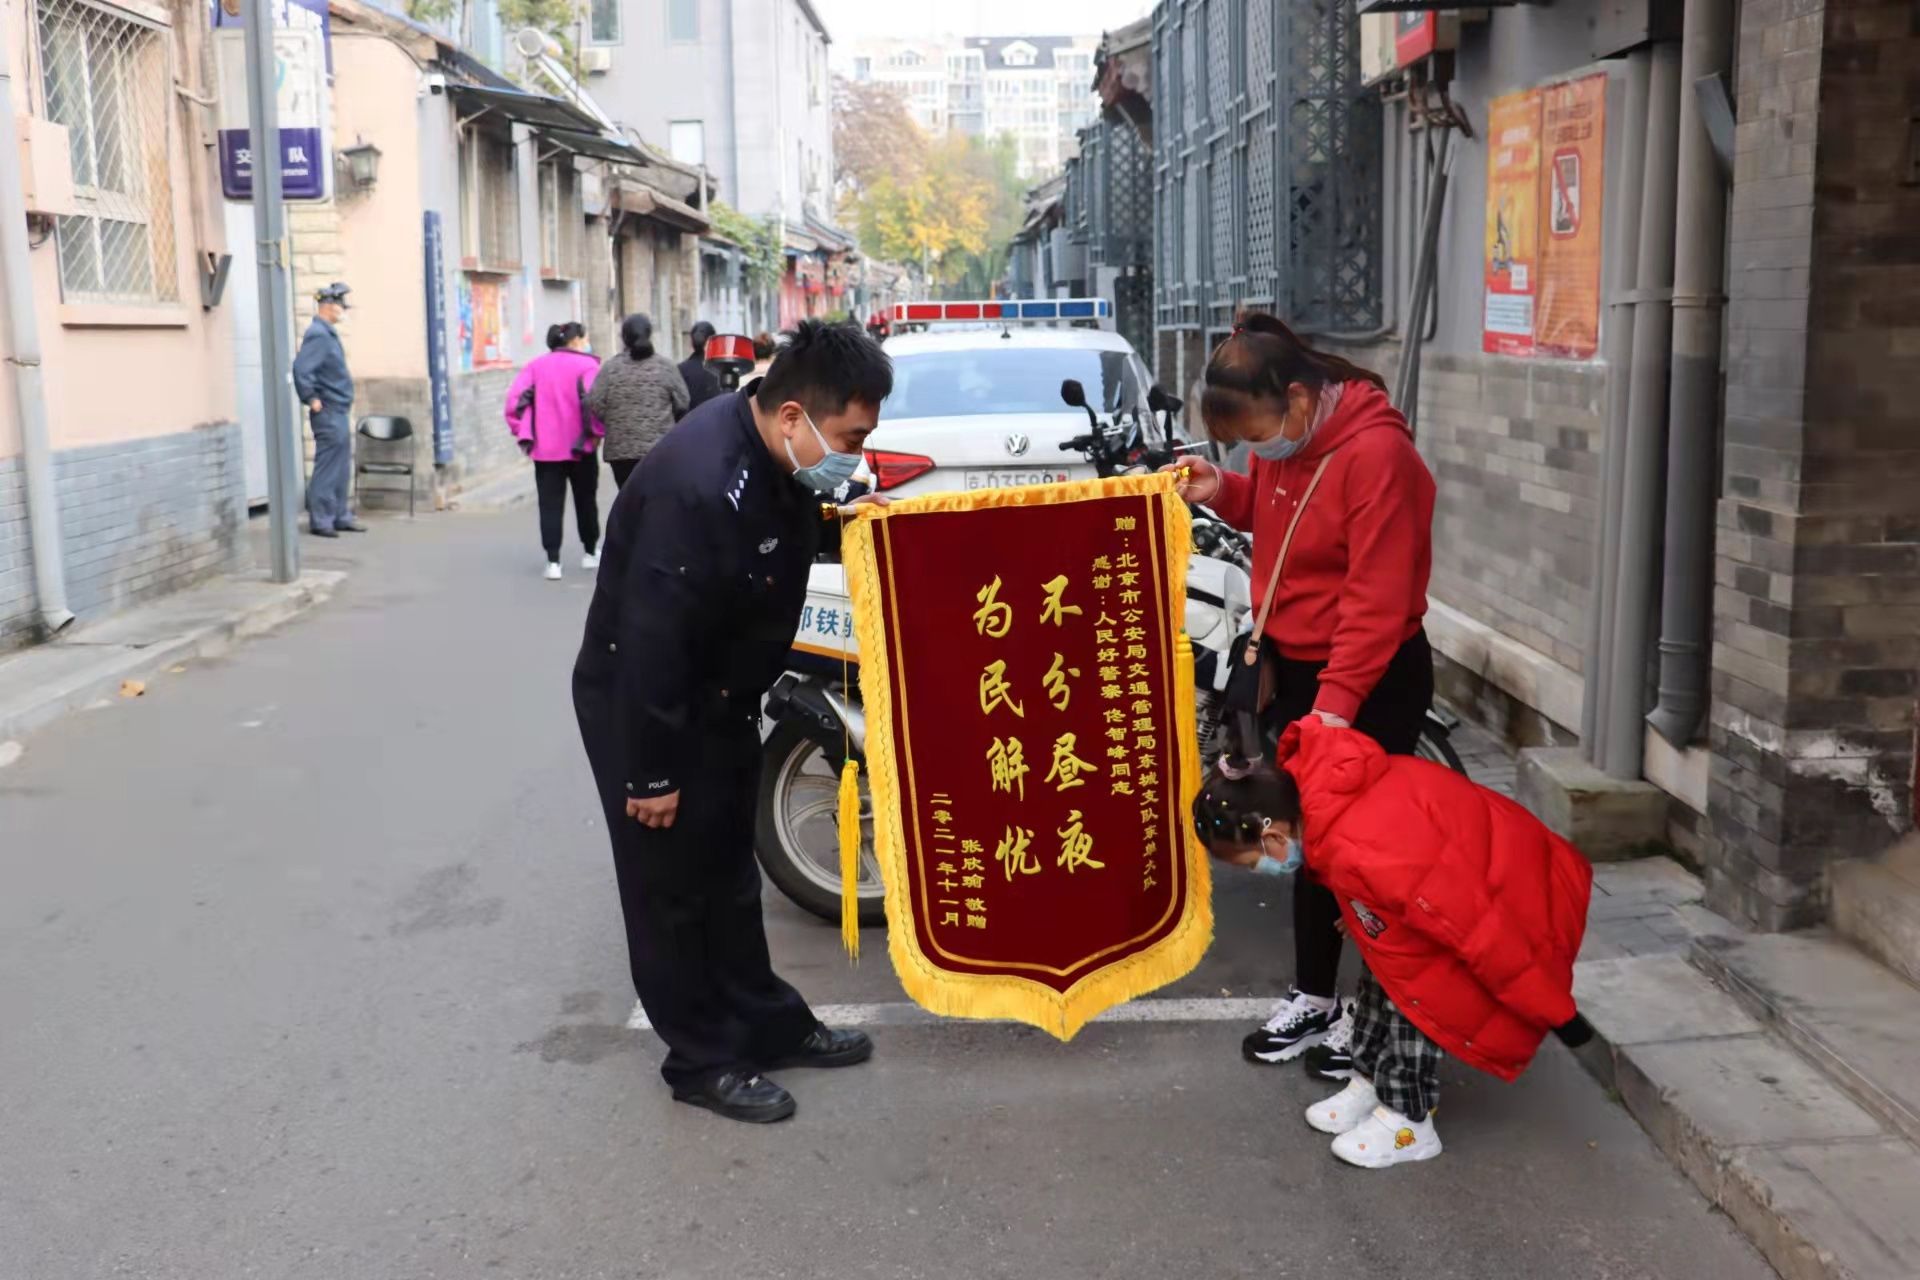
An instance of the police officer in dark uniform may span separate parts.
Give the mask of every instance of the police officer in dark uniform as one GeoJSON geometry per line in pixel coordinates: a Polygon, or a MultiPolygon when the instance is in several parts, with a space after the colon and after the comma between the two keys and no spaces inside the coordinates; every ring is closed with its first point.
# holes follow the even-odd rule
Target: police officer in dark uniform
{"type": "Polygon", "coordinates": [[[838,542],[837,512],[893,380],[888,359],[858,327],[804,321],[763,378],[694,409],[656,445],[615,500],[572,686],[576,713],[611,836],[633,979],[649,1021],[670,1050],[661,1069],[676,1098],[738,1120],[771,1123],[794,1114],[795,1100],[762,1069],[851,1066],[871,1056],[867,1035],[827,1028],[771,966],[760,906],[761,882],[753,851],[762,698],[784,669],[817,552],[838,542]]]}
{"type": "Polygon", "coordinates": [[[315,292],[316,313],[303,337],[292,371],[299,399],[308,407],[316,449],[307,494],[310,532],[323,538],[337,537],[339,532],[365,532],[367,527],[357,520],[349,506],[352,471],[352,430],[349,417],[355,389],[336,327],[348,308],[349,285],[336,281],[315,292]]]}

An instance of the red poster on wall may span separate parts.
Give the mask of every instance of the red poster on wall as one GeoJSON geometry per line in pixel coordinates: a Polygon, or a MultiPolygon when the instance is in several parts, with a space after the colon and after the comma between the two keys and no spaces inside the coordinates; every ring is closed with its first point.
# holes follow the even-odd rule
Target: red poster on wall
{"type": "Polygon", "coordinates": [[[1540,249],[1535,343],[1539,353],[1578,359],[1592,358],[1598,347],[1606,73],[1548,86],[1542,92],[1542,151],[1544,158],[1541,206],[1547,213],[1540,249]]]}
{"type": "Polygon", "coordinates": [[[1524,356],[1534,353],[1537,275],[1541,133],[1541,92],[1531,89],[1494,99],[1489,110],[1483,330],[1483,348],[1487,353],[1524,356]]]}

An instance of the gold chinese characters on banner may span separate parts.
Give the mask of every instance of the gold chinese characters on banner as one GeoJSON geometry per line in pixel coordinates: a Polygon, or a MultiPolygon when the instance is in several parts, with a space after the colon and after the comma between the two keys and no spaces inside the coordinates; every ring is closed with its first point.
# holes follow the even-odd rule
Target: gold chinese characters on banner
{"type": "Polygon", "coordinates": [[[1189,808],[1199,777],[1191,651],[1182,629],[1190,526],[1171,477],[1152,476],[931,496],[868,512],[846,530],[844,560],[858,634],[876,853],[885,883],[891,957],[905,989],[920,1005],[943,1015],[1017,1019],[1067,1039],[1099,1011],[1180,977],[1196,964],[1212,936],[1207,865],[1190,827],[1189,808]]]}

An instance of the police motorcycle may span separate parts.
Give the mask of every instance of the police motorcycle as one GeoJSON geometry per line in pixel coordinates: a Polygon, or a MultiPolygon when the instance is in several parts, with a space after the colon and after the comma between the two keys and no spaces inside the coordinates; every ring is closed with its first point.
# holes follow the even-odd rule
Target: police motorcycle
{"type": "MultiPolygon", "coordinates": [[[[865,722],[856,685],[859,657],[842,566],[822,561],[811,569],[808,596],[790,656],[790,668],[769,693],[765,708],[762,776],[756,810],[756,852],[767,877],[798,906],[828,921],[839,920],[841,887],[836,792],[847,747],[864,760],[865,722]]],[[[1251,540],[1202,509],[1194,509],[1193,555],[1188,568],[1186,628],[1194,646],[1203,752],[1220,738],[1219,693],[1225,686],[1228,648],[1245,627],[1251,608],[1251,540]]],[[[1063,399],[1089,413],[1089,432],[1062,443],[1064,449],[1085,454],[1102,477],[1154,470],[1193,448],[1180,442],[1172,423],[1182,404],[1156,385],[1149,393],[1147,414],[1160,416],[1158,439],[1150,438],[1151,419],[1134,408],[1103,422],[1076,381],[1063,384],[1063,399]]],[[[884,890],[873,848],[872,808],[863,768],[860,817],[863,839],[857,893],[862,924],[884,922],[884,890]]]]}

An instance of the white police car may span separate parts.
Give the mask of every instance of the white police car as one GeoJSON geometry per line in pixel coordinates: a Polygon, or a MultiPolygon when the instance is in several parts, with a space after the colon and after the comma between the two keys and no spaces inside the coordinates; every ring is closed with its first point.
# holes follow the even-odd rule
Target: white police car
{"type": "Polygon", "coordinates": [[[1106,421],[1137,416],[1146,432],[1158,431],[1147,409],[1148,371],[1127,340],[1109,329],[1070,326],[1111,323],[1111,305],[1103,299],[905,303],[894,308],[895,335],[885,345],[893,364],[894,388],[865,447],[875,489],[893,498],[932,492],[1028,485],[1094,477],[1086,455],[1061,448],[1062,443],[1088,430],[1086,413],[1061,401],[1061,383],[1074,379],[1083,385],[1089,405],[1106,421]]]}

